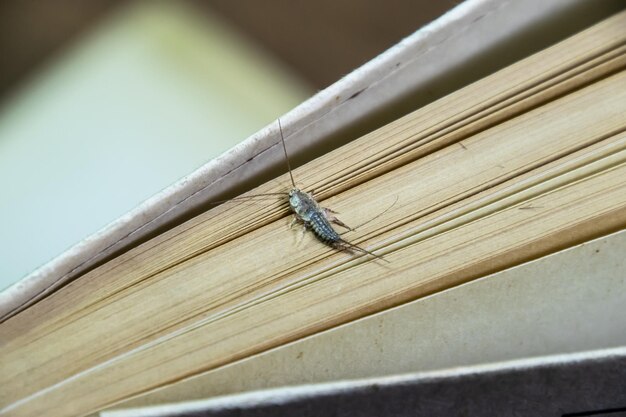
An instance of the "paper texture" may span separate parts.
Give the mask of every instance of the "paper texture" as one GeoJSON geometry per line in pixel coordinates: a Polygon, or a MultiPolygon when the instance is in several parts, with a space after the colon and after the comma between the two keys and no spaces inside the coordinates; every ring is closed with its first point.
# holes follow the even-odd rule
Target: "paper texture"
{"type": "Polygon", "coordinates": [[[626,249],[626,231],[621,231],[491,275],[312,336],[223,367],[177,382],[113,406],[112,409],[139,407],[182,401],[190,401],[243,392],[287,386],[419,372],[514,360],[521,358],[626,346],[626,317],[621,306],[626,305],[626,260],[622,255],[626,249]]]}
{"type": "MultiPolygon", "coordinates": [[[[295,155],[315,146],[334,133],[358,125],[379,112],[392,106],[406,96],[427,88],[433,98],[445,92],[448,87],[431,83],[445,75],[468,73],[459,70],[465,62],[487,52],[521,31],[528,30],[552,15],[586,2],[566,0],[540,1],[469,0],[461,4],[437,20],[419,30],[395,46],[286,114],[281,119],[289,150],[295,155]]],[[[275,124],[266,127],[237,146],[146,201],[135,209],[79,243],[4,291],[0,295],[0,320],[7,319],[109,257],[136,245],[156,230],[175,223],[195,209],[242,183],[248,181],[273,168],[284,164],[277,128],[275,124]]],[[[597,2],[594,9],[601,9],[597,2]]]]}

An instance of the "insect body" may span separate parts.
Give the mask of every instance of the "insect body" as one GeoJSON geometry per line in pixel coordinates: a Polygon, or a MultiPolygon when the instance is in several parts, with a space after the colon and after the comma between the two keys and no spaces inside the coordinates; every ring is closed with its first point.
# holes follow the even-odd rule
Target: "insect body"
{"type": "Polygon", "coordinates": [[[288,194],[290,207],[294,214],[294,222],[299,222],[303,224],[306,229],[312,231],[316,238],[325,244],[336,249],[351,252],[360,252],[384,260],[383,258],[343,239],[337,231],[332,228],[331,222],[335,223],[349,230],[353,230],[333,215],[334,211],[320,206],[311,194],[305,192],[298,189],[295,184],[291,170],[281,126],[279,118],[278,122],[284,151],[288,169],[293,187],[288,194]]]}
{"type": "Polygon", "coordinates": [[[311,195],[294,187],[289,193],[289,203],[295,217],[294,222],[301,222],[307,229],[312,231],[316,238],[327,245],[339,250],[356,251],[371,255],[379,259],[384,259],[341,238],[338,232],[334,230],[330,222],[333,222],[349,230],[353,230],[343,223],[333,215],[334,211],[320,206],[311,195]]]}
{"type": "MultiPolygon", "coordinates": [[[[332,227],[329,221],[339,222],[337,219],[329,215],[330,210],[320,207],[319,205],[311,195],[294,187],[289,193],[289,203],[295,217],[294,222],[299,221],[304,224],[307,229],[310,229],[319,240],[331,246],[341,241],[341,237],[332,227]]],[[[346,229],[348,227],[342,224],[346,229]]]]}

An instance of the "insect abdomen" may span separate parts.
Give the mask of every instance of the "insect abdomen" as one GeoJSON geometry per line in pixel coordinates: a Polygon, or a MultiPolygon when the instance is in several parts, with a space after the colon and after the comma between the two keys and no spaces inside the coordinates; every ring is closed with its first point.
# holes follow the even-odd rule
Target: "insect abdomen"
{"type": "Polygon", "coordinates": [[[325,243],[330,245],[335,244],[342,241],[342,240],[336,231],[332,227],[328,221],[323,215],[322,213],[316,212],[311,215],[309,225],[311,229],[318,239],[325,243]]]}

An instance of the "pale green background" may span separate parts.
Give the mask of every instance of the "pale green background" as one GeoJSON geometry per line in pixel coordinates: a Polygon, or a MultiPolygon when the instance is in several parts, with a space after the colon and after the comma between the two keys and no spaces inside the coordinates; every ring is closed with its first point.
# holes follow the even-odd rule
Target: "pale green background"
{"type": "Polygon", "coordinates": [[[133,208],[147,198],[249,136],[310,96],[313,91],[216,19],[201,18],[176,3],[139,3],[110,17],[45,68],[0,107],[0,177],[2,192],[0,207],[0,288],[5,288],[82,239],[133,208]]]}

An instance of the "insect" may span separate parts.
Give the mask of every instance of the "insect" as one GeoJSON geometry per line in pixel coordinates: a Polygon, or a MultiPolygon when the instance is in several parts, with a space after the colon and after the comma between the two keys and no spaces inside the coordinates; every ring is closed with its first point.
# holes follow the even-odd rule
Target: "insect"
{"type": "MultiPolygon", "coordinates": [[[[308,193],[297,188],[295,183],[290,164],[282,129],[280,119],[278,119],[279,130],[287,167],[291,181],[292,187],[288,193],[265,193],[232,198],[228,200],[217,201],[213,203],[221,203],[234,200],[240,200],[257,197],[288,196],[288,200],[290,208],[295,216],[290,226],[298,222],[304,226],[303,232],[307,231],[311,231],[319,241],[335,249],[352,253],[359,252],[387,262],[384,258],[347,241],[332,227],[331,223],[334,223],[350,231],[355,230],[342,222],[333,214],[339,214],[331,209],[320,206],[311,193],[308,193]]],[[[360,225],[359,227],[373,220],[386,212],[394,206],[397,201],[397,197],[393,204],[375,217],[360,225]]]]}
{"type": "Polygon", "coordinates": [[[331,222],[336,224],[350,231],[354,230],[339,220],[334,214],[339,214],[332,210],[321,206],[315,199],[312,194],[302,191],[296,186],[291,169],[287,152],[280,119],[278,119],[278,122],[284,154],[289,174],[293,188],[288,193],[290,207],[294,215],[294,219],[291,224],[300,223],[303,225],[305,230],[310,230],[319,241],[335,249],[350,252],[360,252],[388,262],[384,258],[349,242],[342,238],[338,232],[332,227],[331,222]]]}

